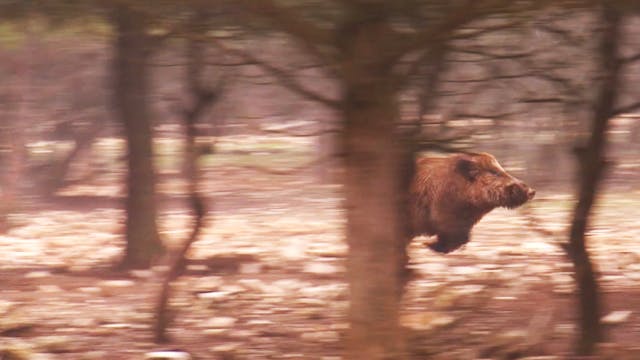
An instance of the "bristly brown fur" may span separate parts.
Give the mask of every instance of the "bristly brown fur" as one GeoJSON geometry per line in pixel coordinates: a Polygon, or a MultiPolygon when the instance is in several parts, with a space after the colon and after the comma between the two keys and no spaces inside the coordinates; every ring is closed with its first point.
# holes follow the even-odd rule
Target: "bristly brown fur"
{"type": "Polygon", "coordinates": [[[429,246],[436,252],[448,253],[457,249],[469,241],[469,235],[472,228],[481,218],[496,207],[516,208],[534,197],[535,191],[528,186],[505,171],[490,153],[462,153],[444,157],[423,157],[417,161],[416,172],[411,188],[411,218],[414,235],[437,235],[437,241],[429,246]]]}

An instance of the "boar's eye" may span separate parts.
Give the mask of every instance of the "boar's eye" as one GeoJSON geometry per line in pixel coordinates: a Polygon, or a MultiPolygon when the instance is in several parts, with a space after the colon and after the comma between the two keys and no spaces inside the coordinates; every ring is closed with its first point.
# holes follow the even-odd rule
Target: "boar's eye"
{"type": "Polygon", "coordinates": [[[456,166],[456,170],[466,178],[470,181],[474,181],[481,172],[481,170],[473,160],[466,158],[462,158],[458,160],[456,166]]]}
{"type": "Polygon", "coordinates": [[[500,171],[497,170],[492,168],[492,169],[487,170],[491,173],[491,174],[495,176],[499,176],[501,175],[500,171]]]}

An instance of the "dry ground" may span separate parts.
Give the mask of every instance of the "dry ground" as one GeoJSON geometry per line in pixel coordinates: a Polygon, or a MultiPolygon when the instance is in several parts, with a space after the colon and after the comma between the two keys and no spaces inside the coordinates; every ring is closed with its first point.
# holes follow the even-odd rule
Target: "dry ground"
{"type": "MultiPolygon", "coordinates": [[[[38,204],[19,216],[18,226],[0,238],[0,339],[1,359],[143,359],[150,351],[184,350],[197,359],[340,359],[341,337],[346,327],[347,288],[343,278],[346,247],[341,234],[343,223],[337,187],[318,185],[299,175],[278,176],[231,168],[208,173],[212,209],[202,238],[194,245],[188,270],[177,280],[172,304],[175,314],[171,344],[157,345],[152,342],[151,328],[158,283],[164,268],[120,273],[110,270],[121,254],[123,241],[120,231],[123,218],[117,186],[97,186],[84,193],[76,188],[75,196],[61,196],[53,202],[38,204]]],[[[474,231],[472,242],[461,251],[445,256],[428,251],[418,238],[410,248],[416,279],[410,284],[401,317],[410,336],[414,359],[512,359],[530,356],[565,358],[575,332],[574,293],[570,266],[554,241],[531,230],[521,212],[497,210],[485,218],[474,231]]],[[[640,192],[612,193],[601,199],[596,221],[590,233],[591,250],[600,270],[607,313],[618,312],[609,327],[609,343],[602,347],[611,359],[640,359],[640,245],[637,241],[640,227],[634,214],[640,201],[640,192]]],[[[174,245],[187,235],[190,221],[178,192],[163,197],[162,237],[174,245]]],[[[566,225],[570,196],[541,192],[531,207],[550,229],[560,230],[566,225]]],[[[181,185],[172,179],[175,189],[181,185]]]]}

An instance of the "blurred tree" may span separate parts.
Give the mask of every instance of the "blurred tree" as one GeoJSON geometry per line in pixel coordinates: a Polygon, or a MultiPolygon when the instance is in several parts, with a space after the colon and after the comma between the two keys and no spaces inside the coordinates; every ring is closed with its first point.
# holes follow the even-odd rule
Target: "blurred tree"
{"type": "MultiPolygon", "coordinates": [[[[128,167],[125,228],[126,240],[125,254],[121,264],[122,268],[147,267],[156,256],[163,252],[164,247],[159,237],[156,223],[155,174],[153,166],[153,124],[151,110],[151,76],[150,60],[162,41],[177,33],[189,4],[170,0],[154,2],[151,6],[128,0],[103,2],[99,1],[0,1],[1,17],[17,22],[22,21],[28,25],[32,22],[47,30],[67,26],[72,27],[88,17],[100,27],[105,16],[113,26],[113,58],[110,70],[112,77],[112,105],[119,121],[123,125],[127,148],[127,163],[128,167]]],[[[91,119],[85,114],[78,114],[78,109],[72,105],[47,119],[47,125],[39,124],[42,129],[55,128],[46,132],[46,139],[54,141],[73,140],[73,148],[64,155],[56,154],[38,163],[28,164],[27,156],[18,150],[26,147],[28,140],[16,133],[22,128],[14,125],[11,129],[12,151],[8,152],[7,161],[14,170],[6,172],[2,194],[6,201],[0,207],[0,213],[8,213],[18,196],[13,194],[19,168],[32,166],[38,181],[47,186],[46,193],[50,194],[64,185],[67,172],[80,153],[90,149],[93,141],[104,124],[105,118],[91,119]]],[[[33,95],[42,88],[33,86],[22,89],[22,97],[33,95]]],[[[29,119],[23,114],[19,114],[22,126],[29,119]]],[[[29,109],[23,101],[17,101],[20,109],[29,109]]],[[[32,71],[27,65],[19,65],[21,71],[32,71]]],[[[29,81],[30,76],[21,76],[24,82],[29,81]]],[[[55,100],[59,103],[59,91],[50,96],[58,95],[55,100]]],[[[37,93],[38,98],[42,98],[43,93],[37,93]]],[[[72,102],[78,99],[72,96],[72,102]]]]}
{"type": "MultiPolygon", "coordinates": [[[[604,329],[599,321],[602,314],[601,295],[598,286],[596,266],[592,263],[586,244],[586,232],[592,207],[606,168],[605,154],[608,122],[615,117],[638,109],[638,103],[621,104],[621,95],[630,92],[623,85],[623,67],[638,59],[637,54],[622,58],[623,14],[637,12],[637,7],[626,1],[601,2],[567,2],[569,9],[562,6],[549,8],[532,18],[528,26],[534,32],[508,28],[498,37],[500,41],[488,39],[468,39],[461,45],[459,41],[452,45],[452,72],[473,74],[456,80],[444,74],[445,82],[452,82],[448,88],[459,87],[461,83],[476,87],[489,95],[489,104],[506,99],[506,106],[520,105],[518,111],[510,113],[522,116],[523,112],[549,121],[540,120],[529,126],[561,134],[543,147],[541,154],[545,161],[540,163],[546,171],[538,171],[543,177],[550,178],[549,169],[559,169],[551,163],[569,144],[582,139],[582,134],[589,134],[583,145],[575,147],[578,162],[578,195],[571,223],[569,243],[563,245],[569,258],[573,262],[578,293],[578,332],[575,351],[578,355],[593,354],[596,343],[604,340],[604,329]],[[589,122],[579,120],[587,115],[589,122]]],[[[489,118],[499,125],[492,130],[498,132],[505,123],[501,118],[509,113],[497,114],[485,106],[473,106],[473,100],[464,99],[465,92],[460,103],[468,106],[456,114],[456,118],[489,118]]]]}
{"type": "MultiPolygon", "coordinates": [[[[607,136],[610,120],[622,114],[637,110],[639,104],[620,101],[625,90],[623,67],[629,64],[633,57],[622,59],[625,10],[634,10],[625,2],[602,2],[578,4],[577,10],[582,14],[583,21],[575,19],[567,24],[565,15],[560,25],[551,21],[536,24],[537,30],[550,34],[563,45],[562,51],[578,51],[586,59],[596,58],[595,62],[588,64],[577,56],[560,58],[558,54],[532,53],[522,59],[528,72],[521,77],[536,81],[541,80],[552,85],[544,96],[531,92],[521,99],[527,104],[546,104],[546,110],[553,109],[555,104],[560,104],[560,111],[556,110],[555,114],[570,115],[585,114],[589,122],[574,120],[569,124],[554,127],[555,131],[562,130],[567,138],[580,143],[572,149],[577,156],[578,168],[576,175],[578,186],[578,193],[569,232],[569,242],[561,244],[573,264],[577,290],[578,333],[574,352],[578,355],[593,355],[597,343],[605,339],[605,330],[600,321],[602,314],[601,295],[598,284],[596,266],[592,263],[586,243],[586,237],[593,205],[599,192],[599,187],[607,168],[607,136]],[[579,79],[572,79],[572,73],[578,69],[590,75],[579,79]],[[581,31],[575,22],[594,24],[581,31]],[[578,46],[578,39],[594,39],[578,46]],[[586,56],[589,52],[596,56],[586,56]]],[[[553,19],[567,10],[545,13],[542,18],[553,19]]],[[[567,142],[561,141],[547,158],[552,158],[567,142]]],[[[552,237],[553,232],[545,232],[552,237]]]]}
{"type": "Polygon", "coordinates": [[[150,80],[149,60],[155,43],[148,33],[149,15],[128,3],[123,2],[114,5],[112,16],[115,35],[113,47],[113,91],[114,107],[124,127],[127,141],[127,157],[128,167],[126,209],[126,252],[121,264],[122,268],[142,268],[150,266],[152,260],[165,250],[159,237],[156,222],[156,209],[155,172],[153,166],[152,135],[152,123],[149,104],[150,80]]]}
{"type": "MultiPolygon", "coordinates": [[[[397,2],[356,0],[338,2],[340,6],[320,6],[311,1],[288,6],[276,1],[244,0],[256,14],[272,19],[272,25],[294,36],[306,51],[320,59],[330,68],[341,88],[341,97],[337,102],[306,90],[300,92],[337,109],[340,113],[343,129],[341,145],[345,165],[344,186],[347,223],[346,234],[349,250],[347,262],[350,300],[349,314],[350,328],[347,336],[346,357],[352,359],[391,359],[407,357],[403,331],[398,322],[399,302],[405,279],[407,233],[406,197],[409,181],[413,172],[415,146],[413,134],[406,136],[401,127],[398,99],[400,93],[413,72],[413,67],[407,65],[406,56],[410,55],[436,59],[443,45],[456,31],[473,21],[489,14],[503,13],[507,15],[494,21],[494,26],[505,26],[514,10],[522,10],[528,6],[528,2],[488,1],[408,1],[397,2]],[[324,17],[313,17],[321,10],[333,15],[324,17]]],[[[436,68],[438,60],[426,61],[436,68]]]]}
{"type": "Polygon", "coordinates": [[[602,312],[595,267],[591,261],[586,245],[585,234],[587,230],[591,211],[606,165],[605,157],[607,130],[609,122],[617,113],[618,96],[621,84],[621,63],[619,46],[622,35],[622,15],[617,6],[603,0],[599,5],[599,19],[602,29],[597,49],[599,60],[598,72],[600,76],[591,117],[591,132],[586,144],[575,148],[579,166],[578,178],[580,184],[577,204],[574,209],[569,242],[566,247],[567,254],[573,263],[578,290],[580,331],[576,347],[576,355],[589,355],[593,353],[597,343],[603,341],[604,333],[600,320],[602,312]]]}
{"type": "MultiPolygon", "coordinates": [[[[0,233],[4,233],[10,229],[12,224],[9,219],[10,215],[20,208],[20,196],[22,192],[19,183],[20,185],[25,170],[24,166],[27,155],[26,143],[24,139],[25,135],[25,130],[20,121],[13,123],[5,123],[4,120],[0,126],[0,141],[2,142],[0,161],[3,170],[0,176],[0,233]]],[[[24,104],[20,101],[11,101],[17,109],[9,109],[8,100],[6,104],[0,104],[1,107],[8,107],[1,113],[3,119],[9,119],[12,117],[19,117],[24,108],[24,104]]]]}
{"type": "MultiPolygon", "coordinates": [[[[53,53],[55,38],[65,31],[93,30],[100,21],[97,17],[101,12],[94,2],[71,1],[13,1],[0,3],[1,16],[6,18],[7,28],[3,35],[9,38],[14,37],[13,44],[5,49],[7,55],[5,65],[10,62],[16,68],[11,77],[19,78],[20,86],[13,87],[23,93],[15,103],[16,108],[24,108],[19,116],[20,126],[14,126],[12,130],[16,136],[12,141],[21,138],[23,148],[33,142],[44,141],[54,144],[60,142],[72,143],[70,150],[50,149],[48,156],[34,156],[26,150],[21,163],[27,180],[23,182],[22,191],[32,197],[42,195],[49,196],[68,183],[68,174],[73,162],[90,151],[94,139],[105,124],[104,118],[106,106],[102,106],[101,85],[80,90],[84,84],[96,81],[95,61],[82,61],[86,58],[99,58],[97,47],[58,49],[53,53]],[[79,62],[74,64],[60,59],[70,55],[79,62]],[[65,91],[71,81],[78,91],[65,91]],[[56,82],[47,81],[51,77],[58,78],[56,82]],[[18,136],[20,127],[27,130],[18,136]]],[[[8,157],[14,156],[14,152],[9,152],[8,157]]],[[[93,38],[87,42],[101,39],[93,38]]]]}
{"type": "MultiPolygon", "coordinates": [[[[28,104],[32,95],[30,91],[31,75],[31,61],[19,61],[3,51],[2,58],[7,60],[0,69],[3,90],[0,94],[0,139],[1,143],[0,152],[0,164],[3,170],[0,176],[0,234],[8,231],[11,226],[10,215],[18,210],[22,205],[20,201],[25,191],[23,184],[28,154],[26,137],[27,131],[27,114],[30,110],[28,104]]],[[[29,7],[27,2],[18,1],[14,2],[0,2],[0,21],[4,23],[15,19],[16,27],[25,32],[21,41],[33,44],[34,37],[31,33],[28,18],[29,7]]]]}
{"type": "MultiPolygon", "coordinates": [[[[113,2],[111,7],[113,24],[115,33],[113,69],[114,82],[113,91],[114,105],[118,115],[124,126],[128,150],[127,156],[128,168],[126,211],[126,247],[125,256],[121,264],[123,268],[148,267],[156,256],[164,252],[164,247],[159,237],[156,222],[156,178],[153,163],[153,126],[150,105],[150,60],[153,54],[165,40],[170,39],[185,31],[188,25],[190,13],[195,5],[203,5],[201,1],[178,2],[170,0],[156,2],[152,5],[124,0],[113,2]]],[[[208,31],[204,26],[200,31],[208,31]]]]}
{"type": "Polygon", "coordinates": [[[26,136],[26,123],[25,118],[29,110],[27,102],[29,94],[29,86],[30,78],[28,62],[22,63],[16,61],[4,66],[3,73],[14,74],[14,78],[3,76],[5,89],[0,95],[0,140],[1,144],[0,151],[0,163],[3,170],[0,175],[0,234],[8,231],[12,225],[9,219],[10,215],[18,210],[22,205],[20,200],[25,191],[22,185],[26,168],[26,161],[28,154],[26,136]]]}
{"type": "Polygon", "coordinates": [[[188,181],[189,200],[194,218],[194,223],[192,231],[187,239],[173,255],[170,262],[170,267],[163,282],[156,309],[156,321],[154,329],[154,337],[156,342],[160,343],[169,341],[166,331],[171,319],[170,312],[167,307],[171,294],[171,282],[177,277],[184,267],[186,261],[185,257],[191,246],[197,239],[202,228],[206,211],[205,201],[199,192],[200,181],[202,174],[197,162],[202,151],[196,144],[197,128],[198,123],[207,112],[220,98],[224,81],[220,80],[214,88],[209,88],[205,83],[206,58],[205,57],[206,43],[204,34],[208,28],[210,17],[206,9],[194,7],[193,12],[189,17],[189,25],[184,34],[186,36],[185,51],[187,61],[185,81],[189,97],[188,104],[182,106],[180,115],[185,129],[185,175],[188,181]]]}

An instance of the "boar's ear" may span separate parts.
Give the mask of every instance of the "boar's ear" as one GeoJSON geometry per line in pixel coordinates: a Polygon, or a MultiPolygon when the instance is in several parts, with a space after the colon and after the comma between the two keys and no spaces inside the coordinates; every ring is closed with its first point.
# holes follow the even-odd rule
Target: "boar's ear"
{"type": "Polygon", "coordinates": [[[467,156],[463,156],[458,159],[456,165],[456,171],[465,177],[468,181],[474,181],[479,174],[480,170],[479,171],[478,165],[472,158],[467,156]]]}

